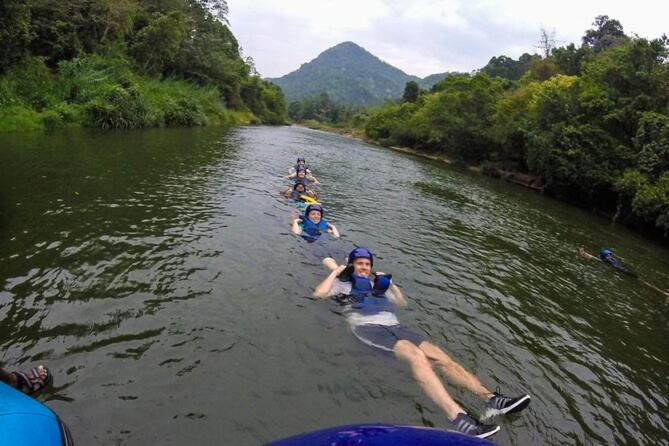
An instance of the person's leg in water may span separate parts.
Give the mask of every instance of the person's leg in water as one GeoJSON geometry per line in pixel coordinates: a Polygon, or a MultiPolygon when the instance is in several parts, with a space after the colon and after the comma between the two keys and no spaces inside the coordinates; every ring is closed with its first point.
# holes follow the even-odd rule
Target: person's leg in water
{"type": "Polygon", "coordinates": [[[459,364],[453,360],[439,347],[427,341],[423,341],[418,347],[429,359],[434,361],[451,381],[455,384],[470,391],[486,401],[486,411],[484,418],[494,415],[519,412],[528,406],[530,402],[530,395],[523,395],[519,397],[507,397],[496,392],[492,392],[481,383],[476,376],[466,370],[459,364]]]}
{"type": "Polygon", "coordinates": [[[429,359],[435,361],[440,368],[454,384],[466,389],[477,395],[487,401],[493,396],[493,393],[484,386],[481,383],[476,376],[466,370],[459,364],[454,361],[439,347],[427,341],[423,341],[418,347],[429,359]]]}
{"type": "Polygon", "coordinates": [[[42,365],[38,365],[38,366],[26,372],[9,372],[2,368],[0,368],[0,381],[1,381],[27,394],[33,394],[43,389],[48,385],[52,378],[52,377],[48,369],[42,365]]]}
{"type": "Polygon", "coordinates": [[[449,420],[453,420],[457,417],[459,413],[465,413],[465,410],[454,401],[433,369],[431,364],[426,354],[418,347],[409,341],[405,340],[400,340],[393,346],[393,352],[397,358],[409,364],[414,378],[424,392],[447,416],[449,420]]]}
{"type": "Polygon", "coordinates": [[[414,379],[419,385],[423,391],[447,416],[450,428],[465,434],[481,438],[485,438],[499,431],[500,427],[493,424],[484,424],[469,416],[463,408],[454,401],[433,369],[428,357],[419,347],[407,340],[398,340],[392,348],[397,358],[408,363],[411,369],[414,379]]]}

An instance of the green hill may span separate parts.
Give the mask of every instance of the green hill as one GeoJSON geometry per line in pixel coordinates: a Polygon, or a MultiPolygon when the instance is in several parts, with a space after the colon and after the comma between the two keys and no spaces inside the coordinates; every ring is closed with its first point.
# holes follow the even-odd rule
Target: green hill
{"type": "Polygon", "coordinates": [[[444,77],[447,73],[428,76],[425,80],[406,74],[401,70],[381,60],[353,42],[343,42],[323,52],[313,60],[304,64],[297,70],[279,78],[267,79],[281,87],[288,102],[298,101],[325,91],[332,101],[342,104],[353,104],[367,106],[383,103],[386,99],[396,99],[402,96],[406,82],[412,80],[416,81],[424,88],[429,88],[444,77]]]}

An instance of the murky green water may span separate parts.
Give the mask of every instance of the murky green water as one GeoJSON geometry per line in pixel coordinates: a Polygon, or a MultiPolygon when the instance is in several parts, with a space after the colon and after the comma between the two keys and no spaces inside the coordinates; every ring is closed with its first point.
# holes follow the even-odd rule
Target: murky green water
{"type": "MultiPolygon", "coordinates": [[[[310,291],[326,273],[317,260],[325,249],[343,253],[357,244],[370,247],[378,256],[376,267],[392,274],[410,300],[409,310],[399,312],[400,321],[437,342],[489,386],[513,394],[527,391],[534,397],[529,410],[498,421],[503,430],[493,438],[501,444],[667,444],[669,437],[669,302],[659,294],[602,266],[579,261],[575,247],[612,246],[649,281],[669,289],[669,250],[592,215],[521,188],[332,135],[299,128],[262,128],[159,130],[118,133],[67,132],[50,135],[1,135],[0,145],[0,362],[10,368],[24,368],[43,361],[56,374],[56,389],[44,399],[69,424],[79,445],[213,444],[254,445],[303,431],[355,422],[380,422],[443,426],[445,419],[418,389],[403,365],[352,337],[333,304],[309,300],[310,291]],[[288,231],[293,207],[278,197],[283,175],[299,153],[306,156],[320,180],[327,216],[342,231],[344,238],[325,247],[308,243],[288,231]]],[[[483,408],[472,395],[448,386],[457,400],[474,413],[483,408]]]]}

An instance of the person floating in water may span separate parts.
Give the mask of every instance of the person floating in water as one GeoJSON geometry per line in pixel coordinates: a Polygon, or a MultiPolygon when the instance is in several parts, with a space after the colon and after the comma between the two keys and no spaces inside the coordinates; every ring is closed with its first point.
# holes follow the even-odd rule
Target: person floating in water
{"type": "Polygon", "coordinates": [[[627,266],[623,265],[622,260],[613,253],[613,249],[609,248],[604,248],[599,251],[599,258],[585,251],[583,247],[579,247],[578,250],[580,256],[588,260],[596,260],[610,266],[616,270],[624,274],[637,279],[643,284],[652,289],[663,294],[667,297],[669,297],[669,292],[661,289],[640,278],[637,273],[632,270],[627,266]]]}
{"type": "Polygon", "coordinates": [[[293,179],[296,181],[306,181],[312,183],[316,185],[321,184],[312,174],[308,173],[306,169],[300,166],[295,173],[284,177],[286,179],[293,179]]]}
{"type": "Polygon", "coordinates": [[[292,227],[292,232],[298,235],[306,234],[307,236],[316,237],[324,233],[329,233],[334,238],[339,238],[340,234],[335,226],[329,223],[323,218],[324,212],[321,206],[317,204],[311,204],[306,207],[304,215],[293,220],[292,227]]]}
{"type": "Polygon", "coordinates": [[[297,157],[297,162],[295,166],[289,169],[289,175],[293,175],[294,174],[301,168],[305,169],[308,175],[312,173],[310,168],[306,164],[305,158],[301,156],[297,157]]]}
{"type": "Polygon", "coordinates": [[[313,295],[320,299],[339,296],[348,296],[348,303],[344,313],[355,336],[367,345],[393,353],[399,359],[409,364],[413,377],[425,393],[447,416],[450,429],[481,438],[485,438],[499,431],[499,426],[492,424],[484,424],[472,417],[451,397],[433,368],[436,364],[453,383],[474,393],[486,402],[486,416],[519,412],[529,405],[531,396],[509,397],[489,390],[473,375],[452,359],[438,346],[428,341],[421,335],[411,331],[400,324],[392,306],[405,307],[407,303],[398,287],[392,283],[392,276],[379,272],[372,275],[373,255],[369,250],[359,247],[349,253],[347,265],[338,265],[333,258],[325,258],[322,263],[332,271],[315,289],[313,295]]]}
{"type": "Polygon", "coordinates": [[[42,365],[38,365],[38,366],[27,371],[23,372],[18,371],[14,372],[9,372],[2,368],[0,368],[0,381],[13,387],[29,395],[33,395],[43,390],[52,383],[53,378],[48,368],[42,365]]]}
{"type": "Polygon", "coordinates": [[[287,187],[282,190],[281,193],[284,197],[292,199],[296,201],[303,201],[307,200],[310,201],[315,200],[318,198],[316,193],[314,191],[308,190],[304,182],[297,181],[292,187],[287,187]]]}

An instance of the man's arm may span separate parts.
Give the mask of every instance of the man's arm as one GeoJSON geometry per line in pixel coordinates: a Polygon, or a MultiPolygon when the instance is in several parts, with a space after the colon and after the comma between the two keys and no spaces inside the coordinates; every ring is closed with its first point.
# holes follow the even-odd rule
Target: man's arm
{"type": "Polygon", "coordinates": [[[588,260],[595,260],[600,261],[600,259],[586,252],[583,247],[579,247],[578,250],[579,255],[585,259],[588,260]]]}
{"type": "Polygon", "coordinates": [[[400,308],[406,308],[408,305],[408,303],[400,289],[392,282],[391,285],[387,291],[386,295],[391,302],[396,306],[400,308]]]}
{"type": "Polygon", "coordinates": [[[308,178],[311,181],[316,185],[317,185],[321,184],[314,175],[309,175],[308,178]]]}
{"type": "Polygon", "coordinates": [[[335,238],[339,238],[340,236],[340,235],[337,229],[334,225],[328,223],[328,227],[334,239],[335,238]]]}
{"type": "Polygon", "coordinates": [[[323,262],[325,266],[331,269],[330,273],[321,283],[317,285],[313,293],[313,296],[319,299],[324,299],[329,297],[329,292],[338,276],[346,267],[345,265],[337,266],[335,260],[330,258],[326,258],[323,262]],[[329,260],[335,263],[333,265],[329,262],[327,263],[325,262],[329,260]],[[332,266],[336,266],[333,270],[332,266]]]}
{"type": "Polygon", "coordinates": [[[297,235],[301,235],[302,233],[302,229],[299,224],[301,219],[297,218],[293,221],[291,229],[293,233],[297,235]]]}

